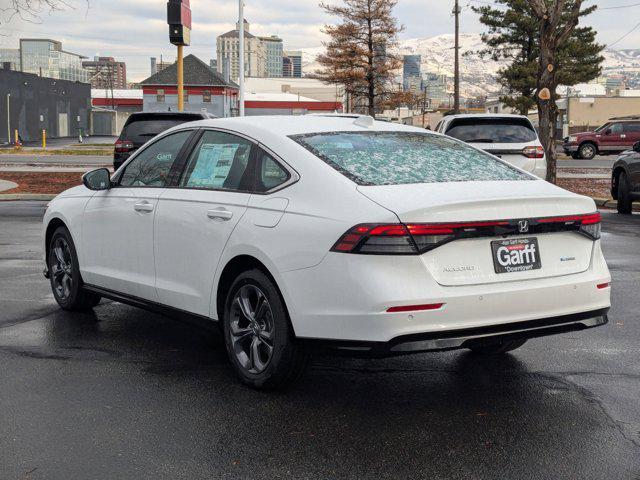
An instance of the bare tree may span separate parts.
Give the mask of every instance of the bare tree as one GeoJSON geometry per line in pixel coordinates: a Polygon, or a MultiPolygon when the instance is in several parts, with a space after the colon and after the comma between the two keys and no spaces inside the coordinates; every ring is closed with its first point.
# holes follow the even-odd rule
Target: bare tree
{"type": "MultiPolygon", "coordinates": [[[[42,13],[51,13],[74,8],[74,0],[8,0],[8,6],[0,6],[0,23],[8,23],[17,18],[32,23],[40,23],[42,13]]],[[[85,0],[88,8],[90,0],[85,0]]]]}
{"type": "Polygon", "coordinates": [[[395,73],[401,65],[401,59],[393,53],[397,44],[397,35],[401,30],[392,14],[392,10],[398,0],[344,0],[340,6],[320,5],[326,12],[341,18],[341,23],[334,25],[326,25],[323,30],[329,37],[329,41],[325,42],[326,52],[318,57],[318,61],[323,68],[315,72],[317,77],[326,83],[344,86],[349,98],[347,109],[352,105],[357,109],[362,109],[372,116],[379,110],[397,102],[398,96],[395,83],[395,73]]]}
{"type": "Polygon", "coordinates": [[[547,162],[547,181],[556,183],[556,160],[555,141],[556,125],[558,113],[556,102],[557,75],[557,53],[560,47],[569,37],[578,25],[583,0],[530,0],[531,6],[539,23],[540,49],[537,82],[537,99],[540,139],[545,151],[547,162]]]}

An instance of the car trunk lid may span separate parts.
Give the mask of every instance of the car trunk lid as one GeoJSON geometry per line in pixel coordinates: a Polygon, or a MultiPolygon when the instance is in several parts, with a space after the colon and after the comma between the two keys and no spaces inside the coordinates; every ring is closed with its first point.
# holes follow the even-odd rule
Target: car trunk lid
{"type": "MultiPolygon", "coordinates": [[[[562,218],[578,214],[588,214],[595,211],[595,205],[590,198],[572,194],[541,180],[504,182],[451,182],[386,186],[359,186],[358,190],[370,199],[395,213],[401,222],[408,224],[435,224],[458,222],[480,222],[496,220],[507,221],[514,226],[520,221],[527,220],[527,227],[537,224],[537,219],[562,218]]],[[[594,241],[576,231],[551,231],[547,228],[536,226],[523,232],[512,229],[503,235],[500,230],[484,236],[455,239],[421,255],[425,267],[438,283],[449,286],[456,286],[492,283],[557,276],[582,272],[589,268],[594,241]],[[501,246],[518,250],[529,243],[534,243],[540,267],[499,273],[501,269],[495,259],[497,249],[501,246]],[[513,245],[491,244],[509,239],[513,245]]]]}

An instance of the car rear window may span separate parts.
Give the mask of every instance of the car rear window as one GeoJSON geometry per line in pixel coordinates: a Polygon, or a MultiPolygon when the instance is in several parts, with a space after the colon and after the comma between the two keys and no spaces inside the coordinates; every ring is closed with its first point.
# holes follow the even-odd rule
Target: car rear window
{"type": "Polygon", "coordinates": [[[469,143],[521,143],[530,142],[536,140],[537,134],[529,121],[524,118],[461,118],[452,120],[446,132],[447,135],[469,143]]]}
{"type": "Polygon", "coordinates": [[[200,117],[196,117],[192,118],[184,118],[178,119],[174,118],[162,119],[153,119],[133,121],[125,126],[121,135],[122,140],[123,139],[129,140],[135,143],[144,143],[159,134],[170,128],[183,123],[200,119],[200,117]]]}
{"type": "Polygon", "coordinates": [[[412,132],[333,132],[296,135],[290,137],[341,173],[360,185],[384,185],[473,181],[532,180],[532,176],[520,171],[490,155],[448,137],[428,133],[412,132]]]}

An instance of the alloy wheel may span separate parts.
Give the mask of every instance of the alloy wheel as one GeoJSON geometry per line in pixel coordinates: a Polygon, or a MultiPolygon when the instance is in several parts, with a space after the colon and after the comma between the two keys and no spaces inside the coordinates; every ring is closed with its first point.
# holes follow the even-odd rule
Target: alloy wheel
{"type": "Polygon", "coordinates": [[[274,324],[272,310],[267,298],[260,288],[251,284],[245,284],[237,291],[232,302],[230,312],[230,334],[233,353],[239,364],[249,373],[258,374],[266,369],[272,357],[274,348],[274,324]]]}
{"type": "Polygon", "coordinates": [[[62,236],[55,239],[51,251],[52,261],[51,268],[51,272],[54,288],[57,295],[61,300],[66,300],[70,297],[72,289],[73,275],[72,257],[68,242],[62,236]]]}

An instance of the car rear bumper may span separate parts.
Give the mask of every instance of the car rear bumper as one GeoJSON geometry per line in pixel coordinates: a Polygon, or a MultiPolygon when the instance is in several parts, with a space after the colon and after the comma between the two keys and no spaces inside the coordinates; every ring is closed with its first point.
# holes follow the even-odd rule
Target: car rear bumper
{"type": "Polygon", "coordinates": [[[313,349],[335,351],[354,356],[363,356],[384,357],[431,351],[448,350],[494,344],[501,341],[505,341],[534,338],[582,330],[604,325],[608,323],[608,307],[599,310],[569,315],[498,325],[465,329],[461,329],[435,333],[430,332],[396,337],[387,342],[333,341],[310,339],[306,339],[302,342],[313,349]]]}
{"type": "Polygon", "coordinates": [[[297,338],[303,338],[387,343],[399,337],[410,335],[430,335],[435,339],[450,336],[451,332],[501,326],[507,329],[516,323],[576,315],[610,308],[610,287],[597,288],[610,282],[611,278],[598,241],[593,248],[591,263],[586,271],[551,277],[475,285],[445,286],[436,282],[419,256],[394,256],[352,255],[331,253],[316,267],[282,273],[282,289],[297,338]],[[389,307],[441,304],[440,308],[399,312],[388,312],[389,307]]]}

